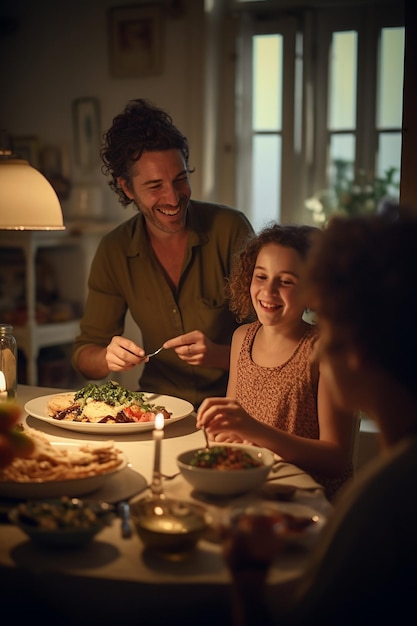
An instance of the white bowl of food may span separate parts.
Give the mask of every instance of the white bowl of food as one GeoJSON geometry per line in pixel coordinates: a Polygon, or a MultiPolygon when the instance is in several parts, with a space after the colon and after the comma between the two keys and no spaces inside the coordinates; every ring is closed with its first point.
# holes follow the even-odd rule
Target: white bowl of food
{"type": "Polygon", "coordinates": [[[218,496],[236,496],[258,488],[266,479],[274,463],[274,454],[266,449],[248,445],[224,443],[220,444],[213,444],[207,449],[195,449],[183,452],[177,458],[177,465],[185,480],[192,485],[197,492],[218,496]]]}

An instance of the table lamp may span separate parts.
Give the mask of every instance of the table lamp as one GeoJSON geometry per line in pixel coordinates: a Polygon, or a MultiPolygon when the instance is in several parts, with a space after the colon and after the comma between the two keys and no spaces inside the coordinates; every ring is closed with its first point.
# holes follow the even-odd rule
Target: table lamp
{"type": "MultiPolygon", "coordinates": [[[[47,179],[27,161],[20,158],[7,148],[3,148],[0,142],[0,230],[31,231],[49,231],[64,230],[63,215],[57,194],[47,179]]],[[[0,381],[0,400],[11,398],[9,384],[13,386],[14,393],[17,381],[16,374],[17,363],[15,358],[13,362],[9,362],[9,370],[1,371],[2,377],[0,381]]],[[[1,370],[4,366],[3,333],[2,335],[1,358],[1,370]]],[[[1,326],[8,329],[12,330],[11,326],[1,326]]]]}
{"type": "Polygon", "coordinates": [[[60,203],[57,194],[47,179],[36,169],[30,165],[28,161],[20,158],[10,150],[0,148],[0,230],[64,230],[63,217],[60,203]]]}

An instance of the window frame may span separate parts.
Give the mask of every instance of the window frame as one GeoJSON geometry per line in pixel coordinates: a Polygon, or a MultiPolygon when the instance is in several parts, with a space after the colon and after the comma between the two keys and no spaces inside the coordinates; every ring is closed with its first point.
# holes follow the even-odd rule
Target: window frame
{"type": "Polygon", "coordinates": [[[362,113],[356,117],[356,128],[352,131],[355,136],[355,156],[354,167],[355,171],[362,170],[373,173],[377,171],[378,143],[380,132],[377,127],[377,108],[378,52],[381,28],[404,26],[404,19],[400,8],[392,6],[384,7],[359,7],[355,13],[346,9],[323,9],[317,12],[317,61],[315,71],[315,118],[314,167],[309,183],[309,193],[329,185],[329,157],[330,139],[332,132],[328,130],[328,95],[329,58],[331,46],[332,33],[353,30],[358,31],[358,49],[357,54],[358,62],[356,111],[362,113]]]}
{"type": "MultiPolygon", "coordinates": [[[[236,105],[237,187],[236,191],[237,205],[248,217],[252,221],[254,216],[250,202],[252,195],[252,139],[254,134],[261,134],[252,131],[252,37],[258,35],[279,34],[283,36],[283,75],[282,86],[283,94],[290,93],[294,94],[295,86],[295,68],[294,63],[298,25],[298,20],[291,16],[275,20],[262,20],[252,19],[248,15],[241,21],[238,37],[238,62],[236,88],[236,105]]],[[[293,99],[283,97],[282,104],[282,124],[281,131],[272,133],[281,136],[282,165],[280,203],[281,209],[280,221],[288,219],[286,207],[292,206],[292,193],[295,165],[294,138],[295,108],[293,104],[293,99]],[[293,155],[285,160],[284,155],[293,155]]],[[[279,218],[278,213],[271,213],[271,220],[279,218]]]]}
{"type": "MultiPolygon", "coordinates": [[[[237,55],[236,102],[236,205],[252,219],[250,203],[251,196],[251,127],[252,121],[251,98],[252,88],[251,35],[278,33],[284,35],[283,93],[281,197],[280,222],[306,222],[312,218],[304,205],[305,199],[329,185],[329,158],[330,134],[327,127],[329,59],[332,33],[336,31],[356,30],[358,34],[358,58],[357,109],[360,113],[356,120],[354,170],[377,171],[378,136],[376,107],[379,33],[382,27],[405,26],[403,3],[398,1],[380,5],[376,2],[355,7],[327,7],[295,8],[290,14],[280,11],[266,15],[244,11],[239,16],[237,55]],[[299,84],[296,61],[302,57],[301,88],[299,84]]],[[[270,219],[277,219],[272,213],[270,219]]]]}

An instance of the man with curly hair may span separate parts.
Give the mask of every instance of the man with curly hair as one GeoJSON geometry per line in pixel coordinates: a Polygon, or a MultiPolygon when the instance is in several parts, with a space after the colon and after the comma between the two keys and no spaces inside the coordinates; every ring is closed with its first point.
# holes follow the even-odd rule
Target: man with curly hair
{"type": "Polygon", "coordinates": [[[124,207],[132,203],[137,207],[138,213],[105,236],[99,245],[90,270],[88,295],[79,335],[75,341],[72,361],[77,370],[88,379],[103,379],[111,372],[127,371],[145,362],[140,382],[141,389],[158,393],[179,396],[198,406],[206,396],[224,394],[227,386],[231,335],[238,324],[229,309],[224,289],[234,256],[253,228],[241,212],[225,206],[191,200],[188,139],[175,127],[169,114],[143,98],[129,102],[122,113],[116,116],[106,134],[102,153],[104,173],[111,176],[109,184],[124,207]],[[126,313],[128,309],[144,337],[142,346],[123,336],[126,313]],[[151,360],[144,356],[162,345],[166,348],[151,360]]]}

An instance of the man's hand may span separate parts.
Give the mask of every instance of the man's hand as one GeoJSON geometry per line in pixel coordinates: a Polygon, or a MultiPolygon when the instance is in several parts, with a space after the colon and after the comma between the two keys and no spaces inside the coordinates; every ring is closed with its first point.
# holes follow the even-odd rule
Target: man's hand
{"type": "Polygon", "coordinates": [[[166,341],[163,345],[165,349],[174,349],[179,358],[189,364],[195,366],[202,366],[212,368],[217,368],[227,370],[229,369],[230,350],[230,346],[217,344],[211,341],[205,334],[198,330],[181,335],[166,341]]]}
{"type": "Polygon", "coordinates": [[[106,349],[105,357],[108,369],[113,372],[128,371],[132,369],[136,366],[145,361],[146,362],[144,349],[132,341],[122,336],[114,336],[106,349]]]}

